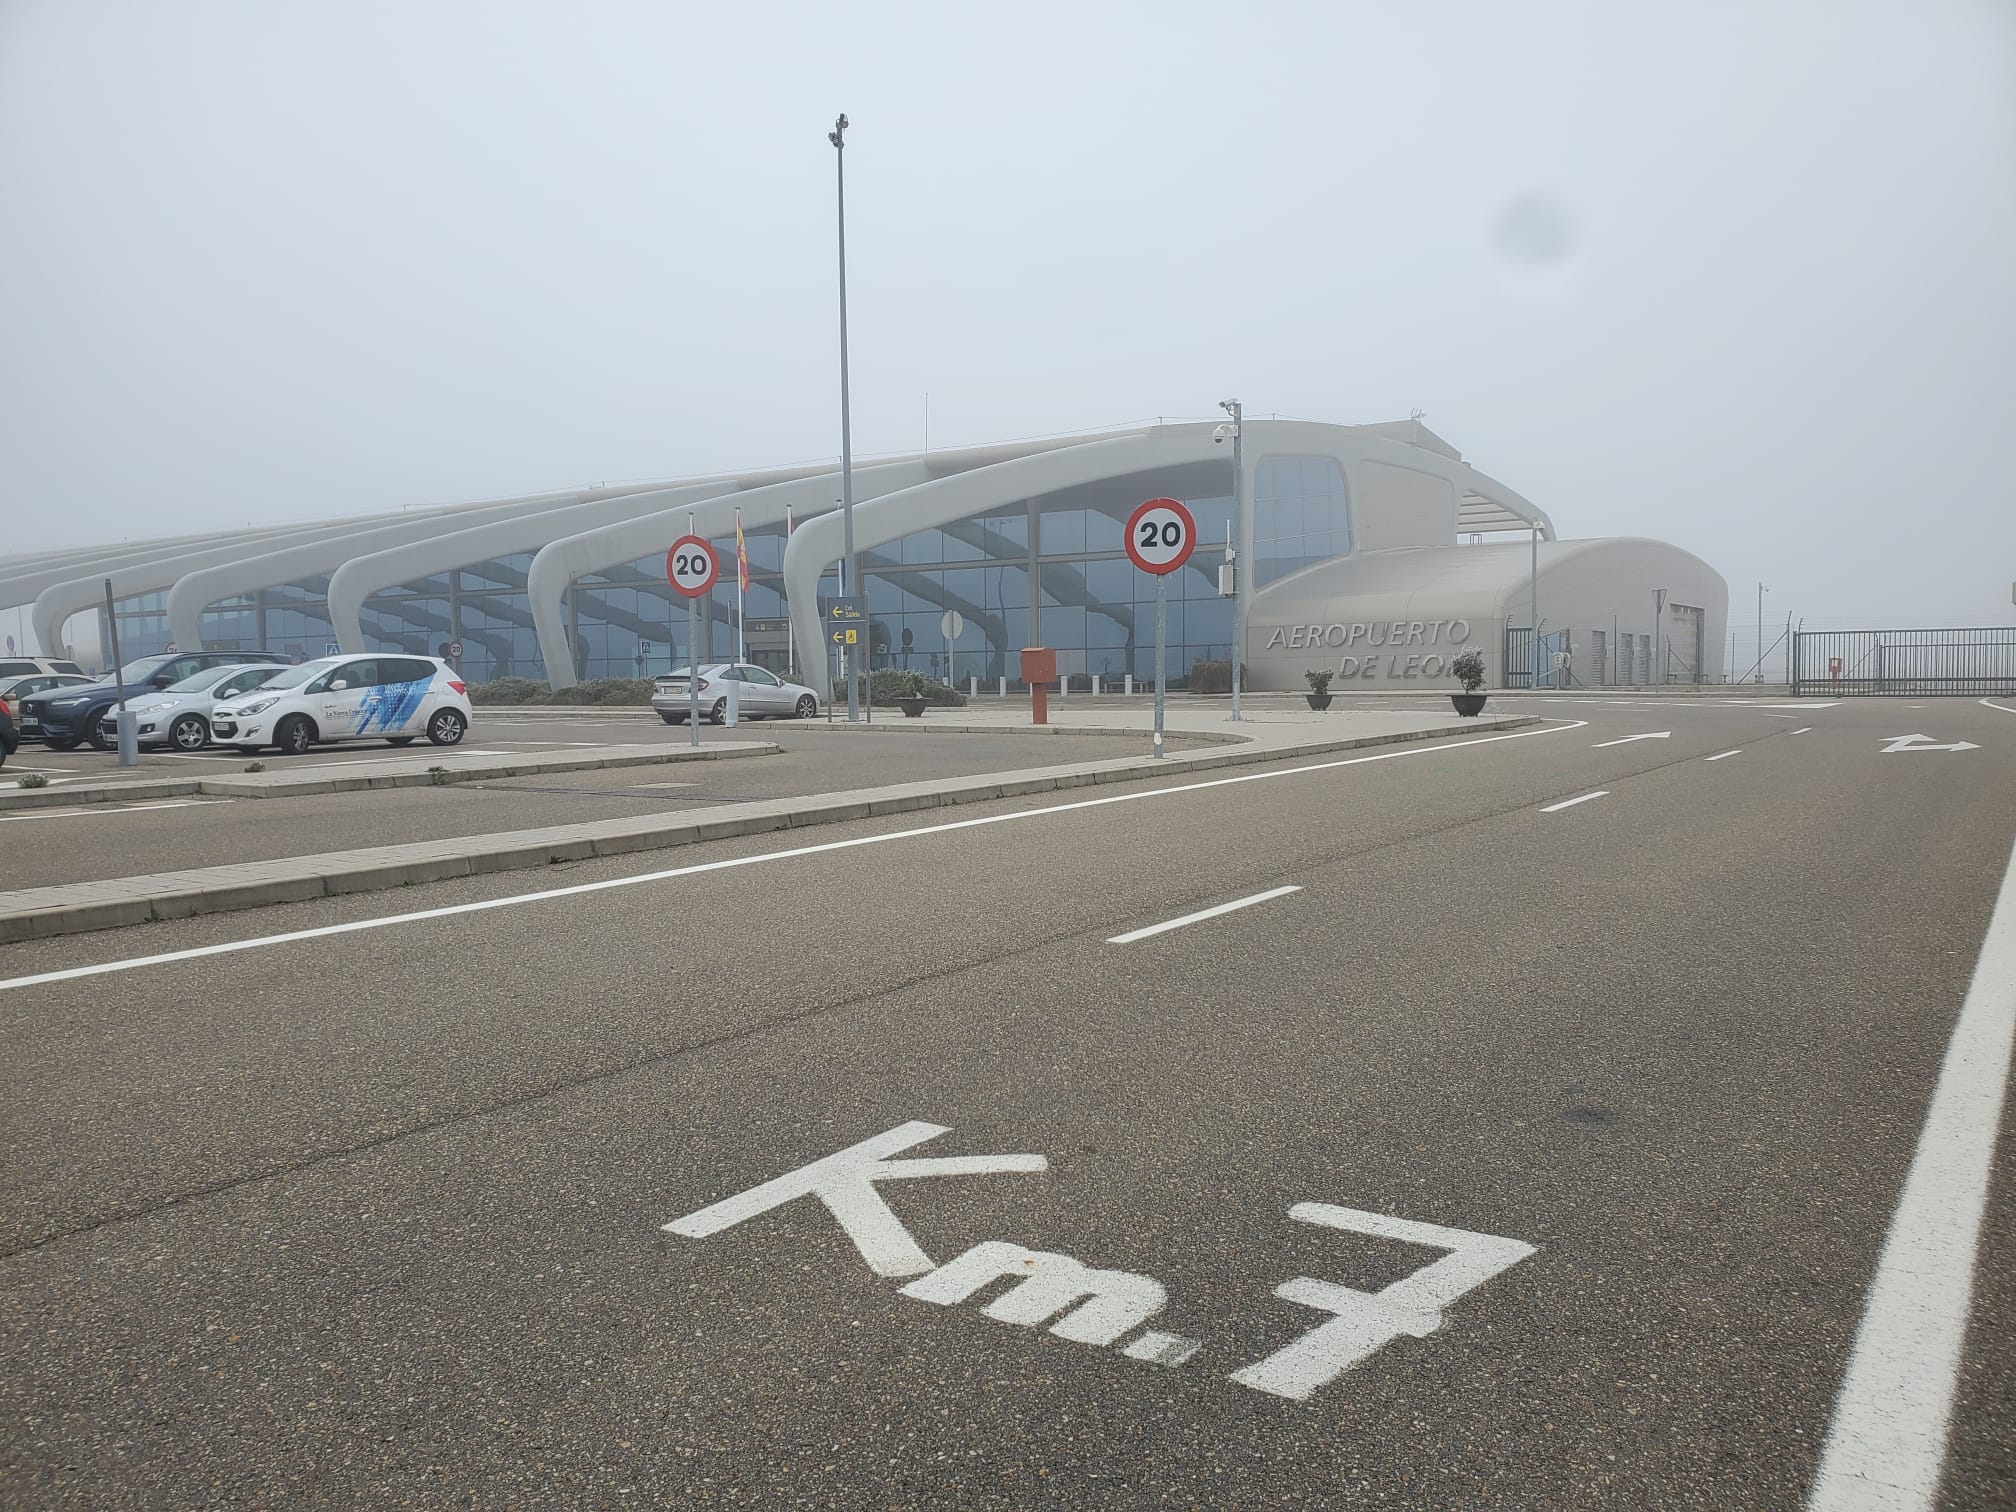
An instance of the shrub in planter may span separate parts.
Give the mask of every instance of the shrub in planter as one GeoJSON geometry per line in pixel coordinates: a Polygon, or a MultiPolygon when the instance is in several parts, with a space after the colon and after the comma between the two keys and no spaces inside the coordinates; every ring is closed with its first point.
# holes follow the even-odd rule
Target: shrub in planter
{"type": "MultiPolygon", "coordinates": [[[[1195,662],[1189,671],[1188,684],[1189,691],[1201,694],[1229,693],[1231,688],[1231,661],[1206,661],[1195,662]]],[[[1152,675],[1149,683],[1152,688],[1152,675]]]]}
{"type": "MultiPolygon", "coordinates": [[[[967,701],[964,694],[915,670],[886,668],[875,671],[870,680],[870,700],[876,706],[894,706],[900,698],[921,697],[929,704],[951,707],[963,706],[967,701]]],[[[845,701],[844,685],[836,690],[838,698],[845,701]]]]}
{"type": "Polygon", "coordinates": [[[1313,669],[1305,671],[1305,680],[1309,683],[1311,691],[1307,696],[1307,701],[1311,709],[1320,711],[1328,707],[1331,701],[1328,688],[1335,673],[1329,669],[1313,669]]]}
{"type": "Polygon", "coordinates": [[[1451,695],[1453,707],[1460,716],[1473,717],[1482,712],[1487,697],[1480,691],[1486,675],[1480,650],[1468,647],[1450,663],[1450,671],[1462,685],[1463,692],[1451,695]]]}

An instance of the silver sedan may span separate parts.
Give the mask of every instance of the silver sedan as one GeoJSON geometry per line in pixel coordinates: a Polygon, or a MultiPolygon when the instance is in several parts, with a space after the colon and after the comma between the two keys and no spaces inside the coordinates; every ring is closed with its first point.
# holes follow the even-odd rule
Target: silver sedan
{"type": "MultiPolygon", "coordinates": [[[[142,747],[169,747],[182,752],[199,751],[211,742],[210,717],[214,703],[252,691],[289,667],[278,662],[207,667],[160,691],[128,699],[127,708],[136,716],[137,742],[142,747]]],[[[116,744],[116,705],[100,720],[100,734],[116,744]]]]}
{"type": "MultiPolygon", "coordinates": [[[[815,718],[820,708],[818,695],[809,687],[785,681],[766,669],[752,664],[711,664],[700,667],[698,691],[701,716],[718,725],[726,721],[730,683],[739,687],[738,718],[815,718]]],[[[683,724],[689,715],[690,695],[688,669],[679,669],[656,678],[651,705],[666,724],[683,724]]]]}

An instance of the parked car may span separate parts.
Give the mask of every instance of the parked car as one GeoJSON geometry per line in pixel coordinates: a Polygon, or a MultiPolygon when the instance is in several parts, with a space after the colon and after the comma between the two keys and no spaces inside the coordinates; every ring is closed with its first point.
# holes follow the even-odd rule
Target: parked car
{"type": "Polygon", "coordinates": [[[0,766],[4,766],[6,759],[18,749],[19,740],[17,728],[13,715],[13,706],[4,696],[0,696],[0,766]]]}
{"type": "Polygon", "coordinates": [[[382,655],[324,657],[285,669],[246,696],[216,702],[209,715],[212,738],[247,753],[275,745],[285,754],[305,754],[314,744],[359,739],[384,739],[396,746],[410,745],[422,733],[435,745],[459,744],[470,726],[472,713],[464,682],[446,662],[433,658],[386,654],[382,655]]]}
{"type": "MultiPolygon", "coordinates": [[[[751,719],[770,718],[814,718],[819,712],[819,698],[812,688],[786,681],[760,666],[733,663],[702,665],[698,685],[702,715],[718,726],[726,720],[728,683],[739,684],[738,717],[751,719]]],[[[655,679],[651,705],[666,724],[685,724],[690,706],[689,669],[679,669],[655,679]]]]}
{"type": "MultiPolygon", "coordinates": [[[[26,697],[20,704],[20,734],[25,738],[39,739],[56,750],[71,750],[87,738],[100,750],[114,750],[117,741],[106,739],[99,726],[106,710],[118,702],[118,685],[109,678],[78,687],[53,689],[26,697]]],[[[166,654],[140,658],[120,670],[128,699],[163,690],[206,668],[255,663],[284,665],[287,659],[277,653],[233,651],[166,654]]]]}
{"type": "Polygon", "coordinates": [[[51,673],[83,676],[83,670],[76,662],[69,660],[6,656],[0,658],[0,681],[19,676],[51,673]]]}
{"type": "MultiPolygon", "coordinates": [[[[126,708],[135,715],[137,742],[142,748],[166,746],[182,752],[198,752],[210,743],[210,717],[215,704],[243,697],[286,670],[284,664],[234,664],[202,670],[158,693],[129,699],[126,708]]],[[[108,706],[98,725],[101,736],[117,745],[116,706],[108,706]]]]}
{"type": "Polygon", "coordinates": [[[35,672],[0,676],[0,697],[16,703],[30,694],[56,688],[82,686],[92,684],[96,679],[80,673],[35,672]]]}

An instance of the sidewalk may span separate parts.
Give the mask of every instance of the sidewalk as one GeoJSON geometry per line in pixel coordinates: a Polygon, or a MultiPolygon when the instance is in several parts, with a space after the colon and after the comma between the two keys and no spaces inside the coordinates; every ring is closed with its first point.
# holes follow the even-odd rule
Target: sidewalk
{"type": "MultiPolygon", "coordinates": [[[[528,830],[304,856],[102,881],[0,892],[0,943],[422,883],[946,806],[1406,742],[1486,734],[1540,723],[1536,716],[1475,720],[1393,713],[1316,713],[1280,710],[1226,729],[1221,718],[1205,729],[1168,719],[1168,729],[1223,737],[1207,749],[1175,752],[1161,759],[1139,753],[1106,760],[789,798],[727,804],[673,815],[653,814],[528,830]]],[[[1102,728],[1141,740],[1146,726],[1116,725],[1109,711],[1086,711],[1086,722],[1067,721],[1079,733],[1102,728]]],[[[877,731],[929,727],[929,720],[905,721],[872,726],[877,731]]],[[[1005,722],[985,721],[972,726],[999,732],[1005,722]]]]}
{"type": "Polygon", "coordinates": [[[179,778],[134,777],[55,783],[35,790],[0,784],[0,811],[196,795],[257,799],[297,796],[690,761],[710,761],[781,753],[775,743],[753,740],[670,747],[662,744],[614,744],[577,752],[504,754],[431,749],[428,753],[323,763],[278,757],[263,772],[249,773],[220,764],[218,773],[179,778]]]}

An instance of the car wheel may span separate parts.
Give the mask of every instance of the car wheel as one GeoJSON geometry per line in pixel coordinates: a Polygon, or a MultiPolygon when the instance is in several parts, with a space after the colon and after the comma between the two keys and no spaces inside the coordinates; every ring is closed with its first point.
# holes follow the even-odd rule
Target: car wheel
{"type": "Polygon", "coordinates": [[[416,737],[409,735],[387,737],[388,743],[395,747],[403,747],[410,746],[414,741],[416,737]]]}
{"type": "Polygon", "coordinates": [[[468,726],[459,711],[452,709],[439,709],[428,722],[426,733],[430,742],[439,746],[451,746],[460,743],[468,726]]]}
{"type": "Polygon", "coordinates": [[[708,718],[711,723],[717,726],[724,725],[726,718],[727,702],[725,698],[716,699],[708,714],[708,718]]]}
{"type": "Polygon", "coordinates": [[[811,719],[817,716],[818,708],[816,698],[812,695],[808,694],[803,696],[797,701],[795,715],[798,719],[811,719]]]}
{"type": "Polygon", "coordinates": [[[109,739],[94,723],[87,733],[86,738],[94,749],[105,752],[114,751],[117,747],[116,735],[109,739]]]}
{"type": "Polygon", "coordinates": [[[668,725],[674,725],[683,723],[682,719],[671,714],[661,712],[659,716],[664,723],[668,725]]]}
{"type": "Polygon", "coordinates": [[[189,714],[177,718],[171,725],[169,732],[169,742],[177,751],[190,752],[199,751],[209,743],[209,733],[207,722],[199,715],[189,714]]]}
{"type": "Polygon", "coordinates": [[[303,755],[308,753],[315,740],[315,728],[307,717],[300,715],[290,715],[280,721],[275,730],[275,743],[283,755],[303,755]]]}

